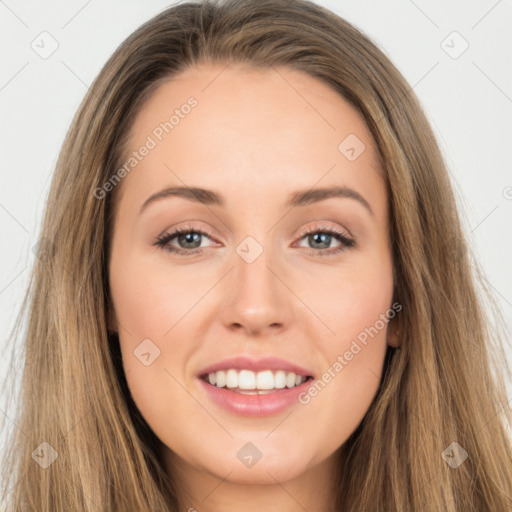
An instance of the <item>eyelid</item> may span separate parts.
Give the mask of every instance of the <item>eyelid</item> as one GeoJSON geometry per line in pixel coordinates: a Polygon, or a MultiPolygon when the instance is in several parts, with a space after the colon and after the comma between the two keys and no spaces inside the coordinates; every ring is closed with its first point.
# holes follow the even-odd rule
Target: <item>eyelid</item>
{"type": "MultiPolygon", "coordinates": [[[[303,230],[299,236],[302,237],[305,235],[319,231],[332,231],[341,234],[347,238],[354,239],[352,235],[347,229],[325,223],[323,220],[324,223],[311,225],[303,230]]],[[[318,221],[321,222],[323,221],[318,221]]]]}

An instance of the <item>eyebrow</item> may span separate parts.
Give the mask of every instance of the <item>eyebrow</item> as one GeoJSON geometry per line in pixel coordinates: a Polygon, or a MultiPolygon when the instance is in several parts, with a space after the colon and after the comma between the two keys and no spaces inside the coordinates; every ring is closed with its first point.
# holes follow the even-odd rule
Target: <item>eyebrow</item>
{"type": "MultiPolygon", "coordinates": [[[[291,208],[305,206],[331,198],[337,197],[342,198],[349,198],[355,200],[365,207],[370,214],[374,217],[374,213],[369,203],[356,191],[347,187],[334,186],[334,187],[310,189],[292,193],[285,204],[285,207],[291,208]]],[[[224,199],[221,195],[214,191],[197,187],[169,187],[158,192],[152,195],[141,205],[140,214],[152,203],[165,198],[180,197],[195,202],[215,206],[224,207],[226,203],[224,199]]]]}

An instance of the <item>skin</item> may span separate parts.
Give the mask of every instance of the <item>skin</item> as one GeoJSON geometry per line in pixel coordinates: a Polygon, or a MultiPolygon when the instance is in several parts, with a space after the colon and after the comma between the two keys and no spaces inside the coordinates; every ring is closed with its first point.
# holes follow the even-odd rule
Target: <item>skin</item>
{"type": "Polygon", "coordinates": [[[286,68],[256,69],[240,65],[221,66],[211,64],[191,67],[158,88],[142,109],[131,128],[130,152],[138,149],[158,125],[193,95],[199,104],[122,180],[108,270],[114,307],[110,328],[118,332],[128,386],[140,412],[161,441],[166,468],[178,484],[182,510],[235,511],[332,511],[334,499],[332,480],[338,449],[361,422],[378,390],[387,345],[398,346],[394,318],[306,405],[298,403],[278,414],[262,418],[242,417],[220,408],[208,398],[197,379],[198,372],[208,365],[236,355],[280,357],[311,370],[317,378],[327,371],[364,329],[372,325],[392,306],[393,278],[389,237],[387,195],[375,144],[359,113],[334,90],[308,74],[286,68]],[[355,199],[337,197],[290,209],[283,206],[291,193],[297,190],[344,185],[357,191],[370,204],[373,215],[355,199]],[[168,197],[153,202],[140,214],[141,205],[154,193],[171,186],[194,186],[214,190],[226,198],[224,207],[193,202],[181,197],[168,197]],[[161,234],[189,225],[208,234],[195,243],[175,237],[170,244],[187,252],[200,244],[204,252],[190,256],[173,254],[154,244],[161,234]],[[356,245],[330,256],[319,256],[340,247],[338,239],[313,240],[302,232],[318,227],[312,233],[322,233],[322,227],[337,228],[356,241],[356,245]],[[356,160],[350,162],[337,146],[350,134],[355,134],[367,147],[356,160]],[[250,265],[236,251],[238,245],[251,235],[264,250],[250,265]],[[160,349],[160,355],[147,367],[132,352],[147,338],[160,349]],[[242,464],[236,454],[248,441],[257,446],[263,457],[250,469],[242,464]]]}

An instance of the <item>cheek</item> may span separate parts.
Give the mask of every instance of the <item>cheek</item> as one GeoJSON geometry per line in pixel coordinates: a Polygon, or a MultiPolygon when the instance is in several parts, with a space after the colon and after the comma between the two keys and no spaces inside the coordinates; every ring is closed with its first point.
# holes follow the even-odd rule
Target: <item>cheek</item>
{"type": "Polygon", "coordinates": [[[315,326],[320,328],[322,335],[311,333],[309,339],[318,341],[322,353],[329,355],[330,360],[340,352],[349,349],[352,340],[358,339],[364,343],[366,338],[370,339],[367,330],[370,329],[375,338],[382,339],[386,335],[387,322],[382,323],[382,318],[390,308],[393,294],[393,282],[391,261],[388,255],[382,253],[377,256],[354,261],[353,265],[342,266],[334,272],[332,268],[323,269],[306,280],[302,278],[296,281],[302,286],[294,288],[321,322],[316,321],[315,326]],[[377,328],[379,334],[375,334],[373,327],[377,328]]]}
{"type": "Polygon", "coordinates": [[[341,442],[353,432],[366,413],[379,387],[387,345],[386,336],[390,318],[394,316],[391,306],[393,287],[391,262],[383,257],[379,263],[375,261],[346,271],[341,271],[335,280],[325,281],[330,283],[321,295],[317,293],[309,295],[315,311],[329,329],[328,335],[316,338],[317,352],[322,354],[323,372],[309,389],[307,394],[301,396],[301,404],[310,409],[309,415],[318,419],[318,423],[327,426],[327,431],[331,433],[337,441],[341,442]]]}
{"type": "Polygon", "coordinates": [[[111,271],[111,282],[113,299],[120,328],[124,328],[135,336],[162,338],[170,333],[174,327],[194,306],[208,289],[208,284],[211,280],[203,279],[194,272],[194,279],[189,278],[191,270],[185,269],[177,271],[171,269],[160,261],[154,262],[151,257],[138,256],[137,258],[126,258],[111,271]]]}
{"type": "MultiPolygon", "coordinates": [[[[112,296],[115,307],[123,365],[131,395],[138,409],[156,435],[162,439],[168,439],[176,435],[186,437],[190,425],[182,419],[192,417],[202,410],[182,386],[186,381],[187,365],[190,355],[197,347],[192,344],[194,324],[201,312],[199,301],[211,286],[211,279],[190,279],[190,270],[173,271],[140,255],[132,257],[125,252],[123,258],[113,258],[110,273],[112,296]]],[[[201,422],[205,421],[207,417],[201,417],[201,422]]]]}

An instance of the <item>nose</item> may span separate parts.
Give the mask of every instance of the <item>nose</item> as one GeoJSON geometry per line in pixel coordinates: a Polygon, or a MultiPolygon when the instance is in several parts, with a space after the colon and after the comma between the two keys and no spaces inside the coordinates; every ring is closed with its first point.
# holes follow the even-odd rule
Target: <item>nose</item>
{"type": "Polygon", "coordinates": [[[235,252],[233,260],[234,267],[230,273],[228,289],[225,293],[228,297],[221,313],[222,322],[228,329],[243,331],[251,335],[274,335],[290,324],[293,314],[293,294],[287,286],[284,272],[271,256],[271,250],[265,250],[253,261],[246,259],[235,252]]]}

